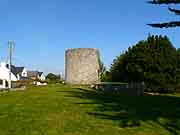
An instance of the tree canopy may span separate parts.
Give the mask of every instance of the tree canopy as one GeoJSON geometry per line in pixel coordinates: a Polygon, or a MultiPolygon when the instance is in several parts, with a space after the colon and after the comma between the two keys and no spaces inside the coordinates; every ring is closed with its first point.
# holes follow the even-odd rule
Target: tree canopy
{"type": "MultiPolygon", "coordinates": [[[[170,21],[172,22],[167,22],[159,23],[147,24],[150,26],[158,28],[163,28],[176,27],[180,27],[180,21],[170,21]]],[[[152,1],[148,1],[148,3],[153,4],[160,4],[158,5],[165,4],[180,4],[180,0],[150,0],[152,1]]],[[[180,9],[170,8],[169,6],[168,10],[176,15],[180,15],[180,9]]]]}
{"type": "Polygon", "coordinates": [[[49,73],[46,77],[47,80],[50,81],[56,81],[54,82],[59,81],[60,81],[61,77],[60,75],[52,74],[54,73],[49,73]]]}
{"type": "Polygon", "coordinates": [[[159,35],[161,36],[150,36],[145,40],[141,41],[135,45],[131,47],[129,47],[127,51],[123,54],[122,54],[115,59],[114,60],[110,68],[109,74],[108,75],[109,81],[118,82],[140,82],[144,81],[145,82],[147,86],[153,86],[164,87],[164,86],[177,84],[180,80],[180,60],[179,62],[180,54],[180,50],[175,48],[170,41],[167,36],[163,36],[159,35]]]}

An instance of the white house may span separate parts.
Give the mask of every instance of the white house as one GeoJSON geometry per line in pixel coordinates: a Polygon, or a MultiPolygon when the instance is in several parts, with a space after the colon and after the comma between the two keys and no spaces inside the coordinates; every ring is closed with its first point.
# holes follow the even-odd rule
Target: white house
{"type": "MultiPolygon", "coordinates": [[[[9,68],[8,68],[6,63],[2,62],[1,64],[0,62],[0,80],[4,80],[9,81],[9,68]]],[[[18,75],[13,73],[12,71],[11,73],[11,80],[13,81],[17,81],[18,79],[18,75]]]]}
{"type": "Polygon", "coordinates": [[[43,72],[39,72],[38,77],[39,75],[40,80],[45,81],[46,79],[46,77],[44,73],[43,72]]]}
{"type": "MultiPolygon", "coordinates": [[[[31,71],[27,71],[27,69],[23,67],[17,67],[13,65],[11,65],[11,79],[12,81],[25,80],[32,79],[32,74],[28,74],[31,73],[33,73],[34,77],[35,77],[40,80],[44,81],[45,80],[45,76],[43,72],[33,71],[29,72],[31,71]]],[[[4,62],[1,62],[0,65],[0,88],[5,88],[3,87],[7,86],[7,82],[9,81],[9,65],[4,62]]]]}
{"type": "Polygon", "coordinates": [[[36,80],[37,79],[43,81],[46,79],[45,76],[46,75],[42,72],[36,71],[27,71],[27,76],[31,79],[36,80]]]}

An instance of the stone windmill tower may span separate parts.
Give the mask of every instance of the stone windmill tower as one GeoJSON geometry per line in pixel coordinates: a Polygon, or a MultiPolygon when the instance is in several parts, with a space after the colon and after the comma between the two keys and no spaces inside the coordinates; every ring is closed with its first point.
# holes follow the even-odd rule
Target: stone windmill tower
{"type": "Polygon", "coordinates": [[[88,84],[92,84],[99,83],[99,72],[100,68],[99,61],[100,60],[99,51],[98,49],[90,48],[78,48],[76,49],[70,49],[66,51],[66,57],[65,77],[66,83],[73,84],[81,84],[85,85],[88,84]]]}

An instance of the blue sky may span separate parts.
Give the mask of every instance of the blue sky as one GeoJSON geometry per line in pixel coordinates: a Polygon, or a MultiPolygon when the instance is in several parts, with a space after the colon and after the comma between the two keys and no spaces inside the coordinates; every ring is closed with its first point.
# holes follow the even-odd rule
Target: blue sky
{"type": "MultiPolygon", "coordinates": [[[[167,21],[180,19],[179,16],[172,15],[167,10],[167,5],[161,6],[150,5],[146,3],[146,0],[123,0],[125,1],[117,0],[0,0],[0,61],[6,60],[7,56],[7,41],[10,39],[15,40],[16,44],[13,61],[17,65],[24,66],[30,69],[37,69],[46,72],[53,72],[58,73],[64,71],[64,54],[66,49],[71,48],[88,47],[99,48],[101,55],[103,61],[107,67],[111,64],[113,59],[122,52],[139,41],[144,39],[149,35],[147,33],[168,35],[176,48],[180,47],[180,28],[170,29],[156,29],[146,26],[147,23],[163,21],[167,21]]],[[[172,5],[170,7],[176,7],[178,6],[172,5]]]]}

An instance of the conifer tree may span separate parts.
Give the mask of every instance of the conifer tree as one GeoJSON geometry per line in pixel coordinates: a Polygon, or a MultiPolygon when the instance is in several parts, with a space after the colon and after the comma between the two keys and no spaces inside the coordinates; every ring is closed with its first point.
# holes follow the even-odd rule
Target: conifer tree
{"type": "Polygon", "coordinates": [[[176,87],[177,85],[180,81],[180,60],[179,62],[180,54],[180,49],[176,50],[176,49],[171,42],[167,36],[155,35],[148,35],[150,36],[146,39],[141,41],[131,47],[129,47],[127,51],[123,54],[122,54],[115,58],[110,68],[109,73],[107,77],[109,80],[107,81],[118,82],[145,82],[147,88],[158,89],[159,87],[161,88],[172,87],[176,87]]]}
{"type": "MultiPolygon", "coordinates": [[[[176,27],[180,27],[180,21],[172,21],[168,22],[158,23],[148,24],[148,25],[153,27],[160,28],[165,28],[176,27]]],[[[167,4],[167,5],[174,4],[180,4],[180,0],[152,0],[147,2],[151,4],[157,4],[155,5],[160,4],[158,5],[167,4]]],[[[180,9],[170,8],[169,6],[168,10],[176,15],[180,15],[180,9]]]]}

